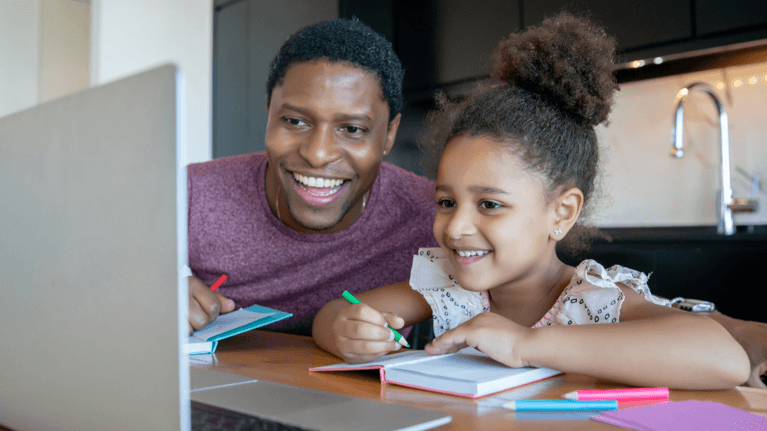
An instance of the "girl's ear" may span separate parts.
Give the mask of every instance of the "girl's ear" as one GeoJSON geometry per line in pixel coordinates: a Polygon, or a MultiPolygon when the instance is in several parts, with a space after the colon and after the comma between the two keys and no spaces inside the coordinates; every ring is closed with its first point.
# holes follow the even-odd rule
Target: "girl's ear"
{"type": "Polygon", "coordinates": [[[550,238],[555,241],[562,240],[577,221],[583,206],[584,196],[580,189],[576,188],[570,188],[561,193],[554,203],[555,222],[552,227],[550,234],[550,238]]]}

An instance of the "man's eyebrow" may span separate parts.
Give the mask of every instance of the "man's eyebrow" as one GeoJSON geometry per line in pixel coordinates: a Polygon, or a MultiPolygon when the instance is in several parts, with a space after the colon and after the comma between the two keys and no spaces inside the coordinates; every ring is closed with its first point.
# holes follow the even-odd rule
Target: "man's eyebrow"
{"type": "MultiPolygon", "coordinates": [[[[372,122],[372,118],[365,114],[340,114],[336,116],[336,120],[345,121],[357,121],[372,122]]],[[[283,103],[280,108],[294,111],[307,116],[311,115],[311,110],[296,106],[288,103],[283,103]]]]}
{"type": "Polygon", "coordinates": [[[350,114],[341,114],[337,116],[337,119],[344,121],[353,121],[372,122],[372,118],[370,116],[363,114],[354,115],[350,114]]]}
{"type": "Polygon", "coordinates": [[[280,106],[281,110],[282,109],[292,110],[305,115],[309,115],[310,111],[307,109],[292,105],[288,103],[285,103],[280,106]]]}

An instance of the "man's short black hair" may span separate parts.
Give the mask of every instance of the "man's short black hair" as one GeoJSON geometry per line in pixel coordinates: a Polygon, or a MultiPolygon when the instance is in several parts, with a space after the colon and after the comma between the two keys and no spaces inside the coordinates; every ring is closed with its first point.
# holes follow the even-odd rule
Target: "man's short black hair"
{"type": "Polygon", "coordinates": [[[267,106],[270,102],[272,91],[276,85],[280,85],[289,67],[292,63],[319,60],[348,63],[378,76],[384,100],[388,103],[390,113],[389,122],[401,111],[403,105],[402,86],[404,71],[398,58],[388,40],[357,19],[337,19],[325,21],[305,27],[289,37],[271,62],[266,86],[267,106]]]}

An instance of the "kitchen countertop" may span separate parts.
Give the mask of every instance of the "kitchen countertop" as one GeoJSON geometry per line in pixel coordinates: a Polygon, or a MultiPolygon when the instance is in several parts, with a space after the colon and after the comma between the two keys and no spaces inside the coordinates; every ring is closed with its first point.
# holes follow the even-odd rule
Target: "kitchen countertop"
{"type": "Polygon", "coordinates": [[[767,243],[767,225],[757,225],[752,227],[738,226],[735,234],[730,236],[717,234],[715,226],[707,226],[635,227],[603,228],[599,229],[611,237],[612,241],[600,238],[594,238],[594,244],[637,242],[708,242],[725,243],[729,242],[746,243],[767,243]]]}

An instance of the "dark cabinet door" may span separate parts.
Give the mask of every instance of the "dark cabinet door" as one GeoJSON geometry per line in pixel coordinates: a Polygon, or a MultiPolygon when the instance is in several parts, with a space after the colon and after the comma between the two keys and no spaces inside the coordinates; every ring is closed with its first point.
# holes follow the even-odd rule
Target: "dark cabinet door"
{"type": "Polygon", "coordinates": [[[520,28],[520,0],[424,0],[398,3],[398,11],[396,49],[406,69],[405,84],[409,89],[436,84],[447,84],[464,81],[484,76],[490,73],[493,55],[500,41],[520,28]]]}
{"type": "Polygon", "coordinates": [[[747,29],[760,26],[767,27],[767,0],[695,0],[696,32],[698,36],[705,36],[734,30],[747,29]]]}
{"type": "Polygon", "coordinates": [[[545,18],[563,10],[578,13],[584,13],[606,28],[606,31],[617,39],[619,53],[634,49],[693,38],[691,6],[691,0],[581,0],[538,0],[532,1],[528,0],[523,2],[523,20],[525,26],[537,25],[545,18]]]}
{"type": "MultiPolygon", "coordinates": [[[[696,238],[669,240],[656,236],[654,240],[637,238],[613,238],[612,242],[596,240],[591,251],[576,257],[561,255],[562,261],[575,267],[584,259],[594,259],[606,268],[616,264],[642,272],[649,276],[648,285],[653,294],[670,299],[680,297],[711,301],[725,314],[740,319],[767,322],[767,307],[764,293],[759,290],[760,283],[753,280],[762,280],[763,264],[767,259],[767,237],[753,238],[747,236],[736,239],[719,239],[703,240],[696,238]],[[756,288],[758,293],[751,293],[756,288]]],[[[645,233],[652,232],[652,228],[638,230],[645,233]]]]}

